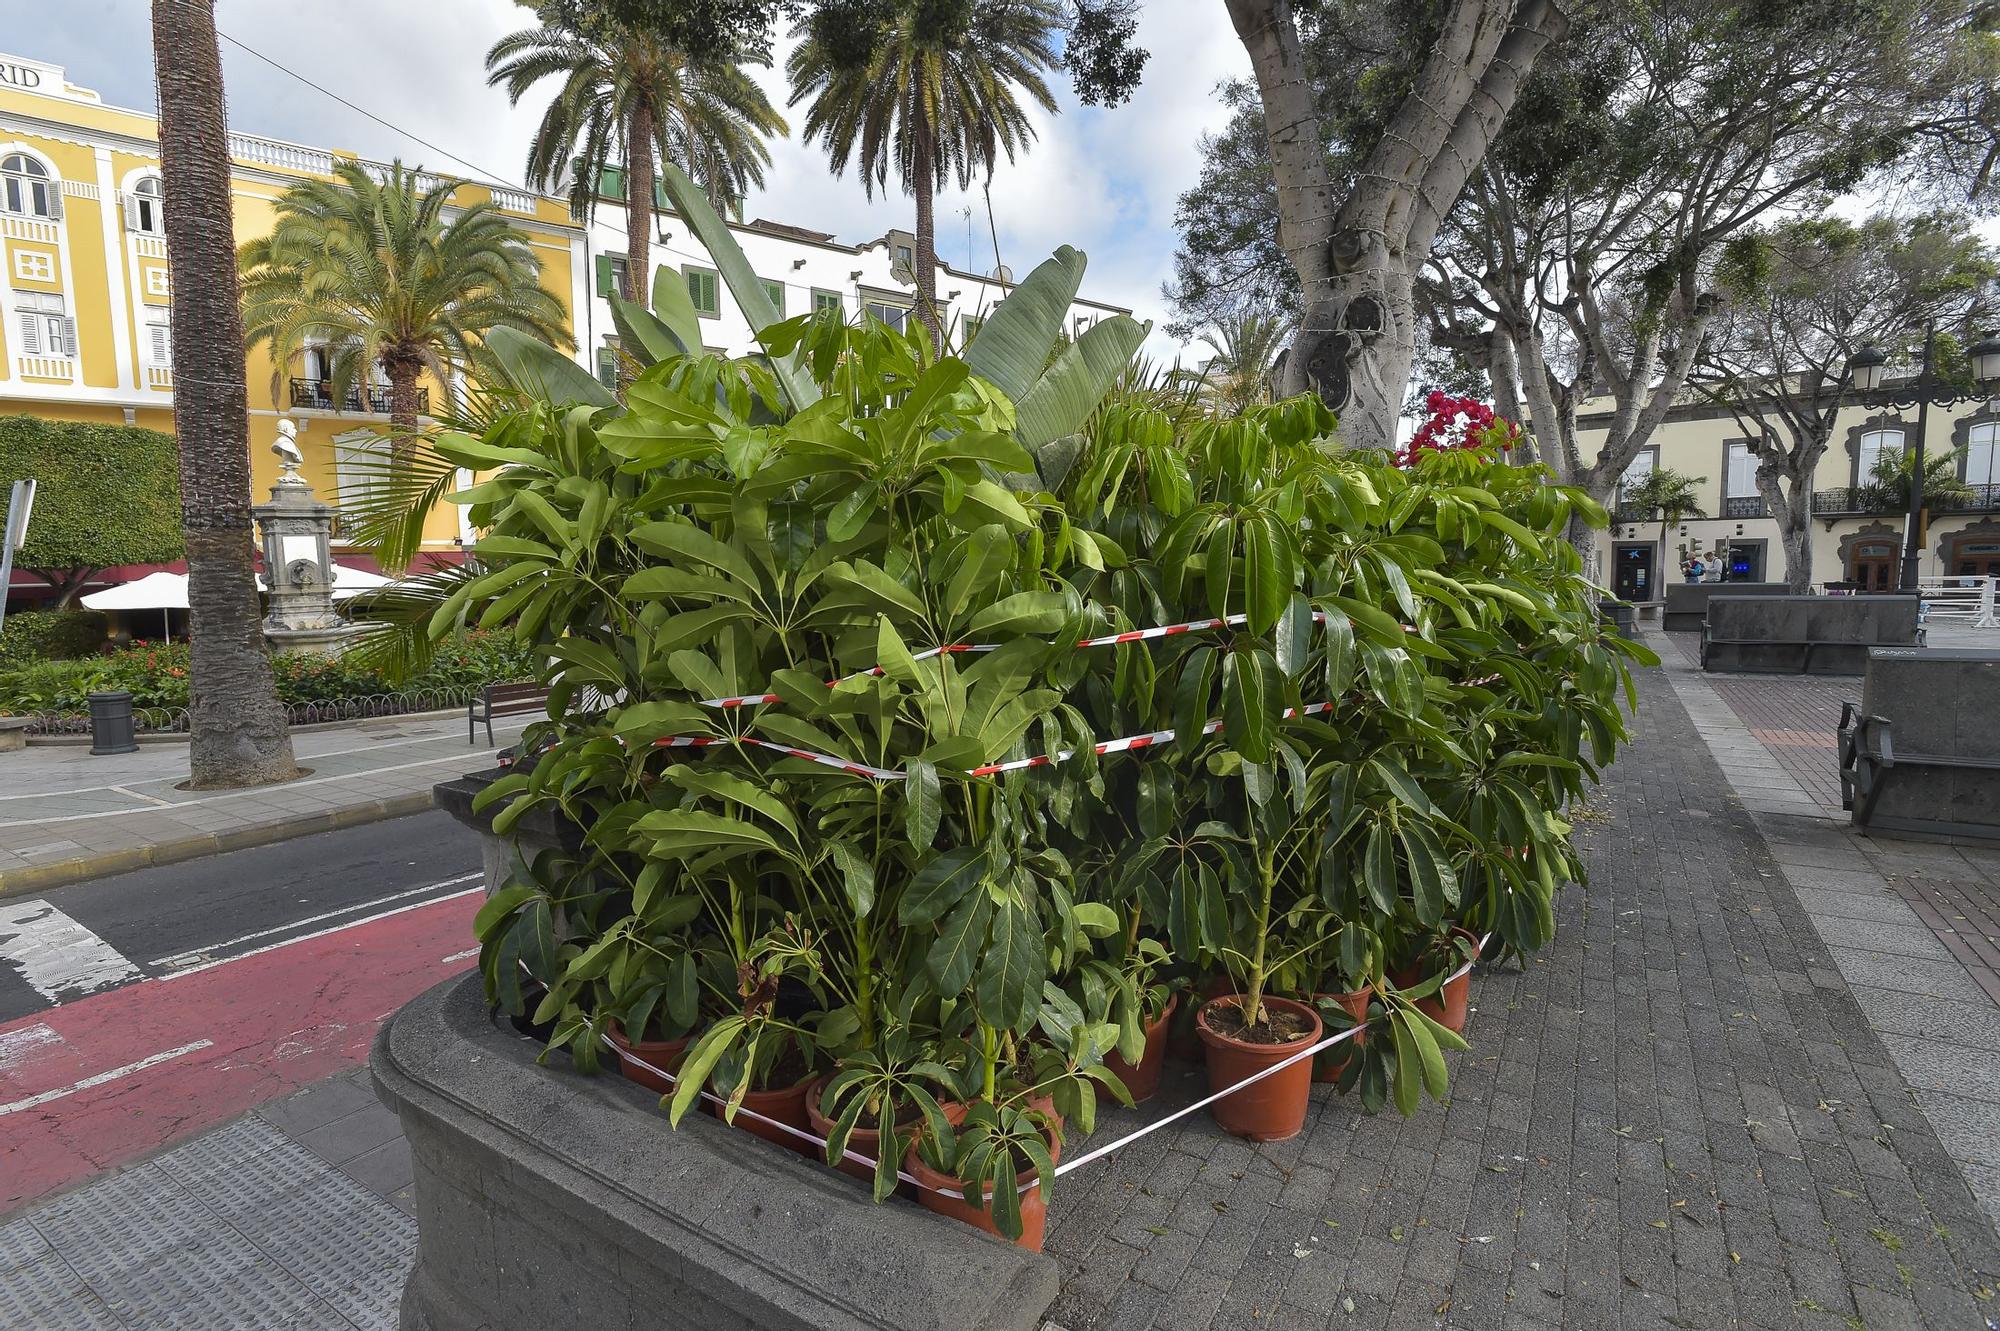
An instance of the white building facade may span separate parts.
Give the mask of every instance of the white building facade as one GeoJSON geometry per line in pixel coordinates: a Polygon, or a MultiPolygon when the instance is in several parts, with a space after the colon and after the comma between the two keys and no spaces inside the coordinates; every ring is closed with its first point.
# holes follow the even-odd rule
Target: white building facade
{"type": "MultiPolygon", "coordinates": [[[[899,229],[860,244],[846,244],[828,233],[759,218],[750,221],[730,220],[730,230],[782,317],[790,318],[819,309],[837,308],[850,323],[870,314],[898,328],[915,318],[914,235],[899,229]]],[[[736,304],[706,248],[662,198],[656,197],[649,258],[680,270],[702,324],[704,346],[715,352],[739,356],[757,350],[749,321],[736,304]]],[[[607,188],[621,197],[602,199],[586,229],[592,297],[577,319],[579,349],[602,381],[616,382],[617,333],[607,296],[622,292],[626,262],[626,218],[619,172],[607,172],[607,188]]],[[[968,274],[939,262],[935,284],[947,347],[962,347],[1012,285],[1011,274],[968,274]]],[[[1070,308],[1069,333],[1072,338],[1101,319],[1132,312],[1123,307],[1079,296],[1070,308]]],[[[641,284],[650,292],[651,274],[641,284]]]]}

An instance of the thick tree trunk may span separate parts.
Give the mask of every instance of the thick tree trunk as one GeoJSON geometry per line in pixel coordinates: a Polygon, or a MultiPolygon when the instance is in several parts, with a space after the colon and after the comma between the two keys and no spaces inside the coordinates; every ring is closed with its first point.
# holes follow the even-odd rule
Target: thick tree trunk
{"type": "Polygon", "coordinates": [[[627,245],[623,297],[644,307],[648,305],[650,289],[650,246],[653,223],[653,202],[655,187],[654,143],[655,127],[652,109],[643,101],[634,106],[626,127],[627,245]]]}
{"type": "Polygon", "coordinates": [[[933,350],[941,350],[943,345],[943,326],[937,305],[934,200],[934,180],[936,168],[929,127],[920,125],[916,131],[913,155],[913,171],[915,202],[915,239],[913,265],[918,317],[929,333],[933,350]]]}
{"type": "Polygon", "coordinates": [[[1567,25],[1551,0],[1491,0],[1455,0],[1411,90],[1395,111],[1343,199],[1336,196],[1291,0],[1224,0],[1251,61],[1263,104],[1280,220],[1280,243],[1300,279],[1304,316],[1285,365],[1281,393],[1315,389],[1340,416],[1343,438],[1357,446],[1390,448],[1395,442],[1414,351],[1413,266],[1422,262],[1440,223],[1491,143],[1541,50],[1567,25]]]}
{"type": "Polygon", "coordinates": [[[212,0],[154,0],[153,18],[166,229],[173,289],[172,332],[175,419],[189,574],[191,658],[191,787],[243,786],[292,779],[298,774],[260,623],[251,531],[247,404],[223,91],[212,0]]]}
{"type": "Polygon", "coordinates": [[[62,610],[71,608],[90,577],[99,570],[93,566],[58,570],[22,569],[41,578],[56,594],[52,608],[62,610]]]}

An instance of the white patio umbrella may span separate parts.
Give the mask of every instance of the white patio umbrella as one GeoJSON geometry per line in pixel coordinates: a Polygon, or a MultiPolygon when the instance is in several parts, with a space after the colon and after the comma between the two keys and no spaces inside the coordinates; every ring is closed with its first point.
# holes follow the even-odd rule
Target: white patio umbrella
{"type": "Polygon", "coordinates": [[[80,597],[82,604],[91,609],[106,610],[134,610],[157,609],[162,610],[164,637],[171,638],[169,610],[189,608],[187,575],[163,571],[156,571],[141,578],[80,597]]]}
{"type": "Polygon", "coordinates": [[[389,585],[394,579],[336,562],[333,566],[332,598],[336,601],[346,600],[360,593],[389,585]]]}

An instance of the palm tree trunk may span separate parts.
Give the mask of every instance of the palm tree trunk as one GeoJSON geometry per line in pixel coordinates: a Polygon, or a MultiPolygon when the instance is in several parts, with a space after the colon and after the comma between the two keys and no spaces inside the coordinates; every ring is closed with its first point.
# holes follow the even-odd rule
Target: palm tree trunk
{"type": "Polygon", "coordinates": [[[655,127],[652,107],[641,100],[633,108],[626,127],[627,247],[624,298],[645,307],[649,303],[649,250],[652,227],[655,174],[653,154],[655,127]]]}
{"type": "Polygon", "coordinates": [[[387,360],[382,367],[390,382],[390,415],[392,458],[399,463],[407,460],[415,446],[419,432],[419,380],[421,369],[421,361],[387,360]]]}
{"type": "Polygon", "coordinates": [[[153,19],[166,230],[173,290],[172,318],[175,428],[179,444],[181,497],[189,568],[191,663],[191,787],[243,786],[293,779],[298,773],[261,628],[254,569],[243,330],[239,305],[226,129],[213,0],[154,0],[153,19]]]}
{"type": "Polygon", "coordinates": [[[936,268],[934,202],[935,166],[931,131],[927,125],[918,125],[913,151],[913,168],[915,203],[915,250],[913,262],[918,316],[930,335],[933,351],[942,350],[943,329],[936,298],[936,268]]]}

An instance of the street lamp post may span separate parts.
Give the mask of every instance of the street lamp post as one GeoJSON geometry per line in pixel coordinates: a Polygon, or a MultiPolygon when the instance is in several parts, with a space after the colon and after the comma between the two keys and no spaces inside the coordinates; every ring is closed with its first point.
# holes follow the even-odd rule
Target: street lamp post
{"type": "MultiPolygon", "coordinates": [[[[1899,591],[1914,593],[1918,590],[1918,565],[1923,545],[1924,483],[1928,410],[1932,403],[1944,408],[1988,397],[1991,391],[1965,395],[1937,377],[1934,361],[1937,321],[1933,318],[1924,324],[1920,373],[1915,380],[1890,389],[1882,386],[1889,357],[1873,345],[1864,346],[1849,362],[1849,378],[1857,400],[1868,405],[1902,409],[1914,405],[1918,411],[1914,444],[1911,450],[1911,470],[1904,553],[1899,576],[1899,591]]],[[[1974,376],[1983,390],[2000,387],[2000,334],[1989,332],[1967,350],[1974,376]]]]}

